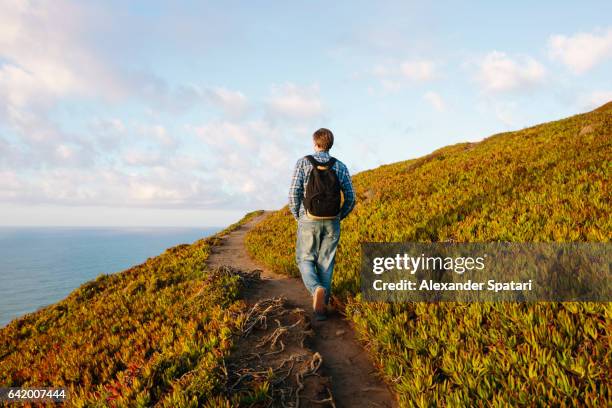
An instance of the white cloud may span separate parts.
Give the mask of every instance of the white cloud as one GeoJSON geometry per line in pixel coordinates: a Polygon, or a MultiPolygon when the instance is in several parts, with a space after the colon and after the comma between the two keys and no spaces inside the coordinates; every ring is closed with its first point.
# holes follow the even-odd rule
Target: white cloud
{"type": "Polygon", "coordinates": [[[496,118],[505,125],[505,127],[509,129],[514,128],[518,126],[519,118],[517,118],[517,107],[516,103],[512,102],[498,102],[493,104],[493,106],[495,113],[496,118]]]}
{"type": "Polygon", "coordinates": [[[248,111],[249,105],[248,99],[246,97],[242,92],[230,90],[222,87],[215,88],[207,89],[207,94],[212,101],[222,107],[226,115],[233,118],[237,118],[243,116],[248,111]]]}
{"type": "Polygon", "coordinates": [[[215,121],[191,128],[197,135],[204,142],[209,146],[219,147],[236,145],[247,148],[254,148],[257,144],[256,135],[257,135],[255,122],[244,124],[227,121],[215,121]]]}
{"type": "Polygon", "coordinates": [[[0,198],[3,197],[13,199],[18,196],[21,192],[22,188],[22,184],[19,179],[16,172],[12,170],[7,170],[1,171],[0,169],[0,198]]]}
{"type": "Polygon", "coordinates": [[[124,133],[126,130],[126,125],[121,119],[117,118],[94,118],[91,122],[91,127],[101,131],[107,131],[120,133],[124,133]]]}
{"type": "Polygon", "coordinates": [[[581,96],[579,99],[580,109],[591,110],[597,108],[603,105],[608,102],[612,101],[612,90],[600,90],[598,91],[594,91],[581,96]]]}
{"type": "Polygon", "coordinates": [[[383,92],[388,93],[392,93],[397,92],[401,90],[403,86],[403,82],[398,80],[385,79],[381,79],[380,84],[382,87],[383,92]]]}
{"type": "Polygon", "coordinates": [[[442,112],[446,110],[446,104],[443,98],[437,93],[432,91],[427,91],[423,96],[424,99],[429,103],[438,111],[442,112]]]}
{"type": "Polygon", "coordinates": [[[503,52],[493,51],[485,56],[478,64],[478,70],[476,78],[487,92],[502,92],[529,89],[543,82],[546,77],[546,71],[545,67],[533,58],[526,56],[519,56],[512,58],[503,52]]]}
{"type": "Polygon", "coordinates": [[[86,40],[86,33],[94,21],[86,8],[77,3],[60,0],[33,2],[17,1],[0,2],[0,56],[6,61],[0,68],[0,103],[14,109],[20,109],[32,105],[46,107],[61,96],[81,95],[96,96],[113,99],[124,93],[124,85],[115,71],[105,63],[86,40]]]}
{"type": "Polygon", "coordinates": [[[162,164],[163,162],[160,152],[156,151],[151,151],[136,149],[130,149],[121,154],[121,162],[128,165],[133,166],[153,166],[162,164]]]}
{"type": "Polygon", "coordinates": [[[290,180],[292,166],[305,148],[309,148],[311,143],[310,137],[313,128],[298,121],[278,121],[273,118],[267,117],[246,121],[215,121],[196,126],[188,126],[187,130],[196,136],[207,147],[203,158],[211,164],[210,177],[215,180],[222,196],[229,197],[234,204],[248,205],[267,208],[280,206],[284,204],[290,180]]]}
{"type": "Polygon", "coordinates": [[[548,40],[549,52],[552,58],[560,61],[567,66],[576,74],[581,74],[591,69],[600,62],[612,57],[612,27],[606,30],[593,32],[594,33],[577,33],[571,36],[559,35],[552,35],[548,40]]]}
{"type": "Polygon", "coordinates": [[[303,87],[288,82],[281,85],[273,86],[271,90],[271,95],[268,101],[268,105],[269,109],[273,115],[282,116],[295,119],[308,119],[317,117],[323,114],[323,106],[320,95],[320,90],[318,84],[303,87]]]}
{"type": "Polygon", "coordinates": [[[410,80],[421,82],[428,81],[434,79],[436,75],[436,71],[434,62],[429,60],[412,60],[410,61],[405,61],[400,64],[400,71],[403,76],[410,80]]]}
{"type": "Polygon", "coordinates": [[[182,208],[232,208],[277,207],[283,204],[292,165],[302,149],[309,146],[311,126],[300,120],[278,121],[268,116],[270,112],[260,109],[261,118],[231,120],[223,118],[185,127],[177,139],[165,124],[132,122],[114,118],[98,118],[89,122],[87,139],[67,138],[65,134],[34,141],[26,145],[13,143],[11,139],[0,137],[0,173],[4,170],[18,169],[0,190],[0,201],[25,204],[49,204],[73,206],[102,205],[117,207],[182,208]]]}
{"type": "Polygon", "coordinates": [[[377,64],[371,71],[372,75],[383,78],[389,76],[393,74],[392,69],[386,65],[381,64],[377,64]]]}
{"type": "Polygon", "coordinates": [[[59,123],[52,119],[52,113],[64,99],[94,99],[106,102],[113,102],[126,95],[126,84],[118,72],[97,50],[87,34],[95,27],[96,21],[93,5],[58,0],[30,2],[22,1],[0,1],[0,124],[12,137],[10,158],[2,157],[2,162],[8,162],[21,168],[65,167],[91,165],[95,160],[95,142],[78,131],[65,131],[59,123]]]}
{"type": "MultiPolygon", "coordinates": [[[[397,92],[409,84],[426,82],[436,79],[439,75],[437,65],[433,60],[423,59],[412,59],[402,61],[390,60],[376,64],[374,67],[366,71],[365,74],[377,78],[382,89],[383,94],[397,92]]],[[[377,94],[374,88],[369,88],[369,94],[377,94]]],[[[361,75],[355,77],[355,79],[360,79],[361,75]]]]}
{"type": "Polygon", "coordinates": [[[169,134],[169,133],[165,126],[160,124],[137,124],[136,129],[143,138],[151,140],[165,148],[172,148],[176,147],[178,143],[178,139],[169,134]]]}
{"type": "Polygon", "coordinates": [[[95,168],[85,172],[80,169],[62,168],[46,171],[43,178],[36,172],[32,178],[23,173],[0,172],[0,177],[3,181],[0,185],[0,202],[10,202],[24,204],[54,204],[72,206],[84,206],[98,205],[116,207],[195,208],[222,206],[227,203],[227,196],[218,194],[208,178],[198,173],[190,173],[188,177],[183,171],[166,166],[162,168],[154,168],[142,173],[103,168],[95,168]]]}
{"type": "Polygon", "coordinates": [[[42,2],[8,1],[0,3],[0,195],[0,201],[17,205],[46,204],[66,206],[89,206],[169,208],[233,208],[274,207],[283,205],[292,166],[299,149],[310,144],[307,136],[313,129],[312,122],[320,119],[324,111],[318,84],[303,86],[287,83],[272,87],[267,98],[257,103],[250,102],[246,95],[238,90],[204,84],[174,84],[151,72],[137,70],[141,59],[125,65],[117,56],[128,51],[129,47],[119,49],[112,56],[99,39],[106,38],[104,24],[110,20],[107,13],[98,21],[93,5],[63,0],[42,2]],[[213,107],[201,124],[177,128],[177,115],[202,102],[213,107]],[[72,119],[64,117],[76,113],[72,119]]]}

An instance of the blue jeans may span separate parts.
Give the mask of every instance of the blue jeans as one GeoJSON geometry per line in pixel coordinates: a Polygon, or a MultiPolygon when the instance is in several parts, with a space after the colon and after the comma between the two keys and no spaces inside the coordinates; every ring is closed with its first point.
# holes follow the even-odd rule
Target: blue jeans
{"type": "Polygon", "coordinates": [[[296,261],[301,274],[302,279],[308,291],[313,294],[318,287],[324,287],[326,295],[324,303],[328,304],[331,292],[331,285],[335,260],[336,250],[340,237],[340,218],[329,220],[310,220],[304,214],[298,221],[297,239],[296,246],[296,261]]]}

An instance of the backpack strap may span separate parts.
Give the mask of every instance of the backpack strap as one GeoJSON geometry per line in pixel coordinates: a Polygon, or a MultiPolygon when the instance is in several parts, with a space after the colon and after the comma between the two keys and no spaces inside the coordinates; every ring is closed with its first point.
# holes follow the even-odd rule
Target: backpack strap
{"type": "Polygon", "coordinates": [[[312,155],[307,155],[309,156],[305,156],[313,166],[319,170],[325,170],[332,167],[335,163],[337,161],[336,158],[332,157],[326,162],[322,163],[316,160],[312,155]]]}

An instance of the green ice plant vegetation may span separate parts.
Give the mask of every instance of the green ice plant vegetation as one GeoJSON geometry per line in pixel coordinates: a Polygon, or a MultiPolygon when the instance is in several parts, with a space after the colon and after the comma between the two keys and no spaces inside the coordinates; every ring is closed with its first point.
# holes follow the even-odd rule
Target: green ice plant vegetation
{"type": "MultiPolygon", "coordinates": [[[[612,167],[612,102],[593,111],[512,132],[497,134],[476,143],[462,143],[440,149],[422,158],[395,163],[359,173],[353,177],[358,202],[353,213],[343,221],[333,285],[337,295],[345,301],[347,314],[383,376],[398,394],[402,406],[430,407],[435,406],[611,406],[612,399],[612,361],[611,346],[612,308],[609,303],[411,303],[393,304],[364,302],[359,295],[360,247],[361,242],[609,242],[612,235],[612,200],[609,181],[612,167]]],[[[277,272],[298,276],[294,258],[296,224],[286,207],[270,215],[247,235],[247,248],[253,257],[277,272]]]]}
{"type": "Polygon", "coordinates": [[[62,301],[14,320],[0,330],[0,385],[7,387],[64,387],[69,391],[66,406],[139,406],[196,407],[203,406],[226,407],[240,405],[241,401],[225,393],[223,360],[231,353],[235,333],[243,320],[245,304],[240,298],[241,285],[239,276],[206,269],[205,263],[212,248],[220,238],[261,212],[253,212],[215,236],[170,248],[160,255],[120,273],[103,274],[76,289],[62,301]]]}

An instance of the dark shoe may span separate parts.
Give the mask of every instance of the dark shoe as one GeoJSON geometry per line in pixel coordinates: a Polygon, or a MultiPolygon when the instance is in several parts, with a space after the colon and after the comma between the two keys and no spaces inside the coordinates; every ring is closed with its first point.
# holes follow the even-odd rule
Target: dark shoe
{"type": "Polygon", "coordinates": [[[319,321],[323,321],[327,320],[327,316],[326,313],[320,313],[314,312],[315,320],[319,321]]]}

